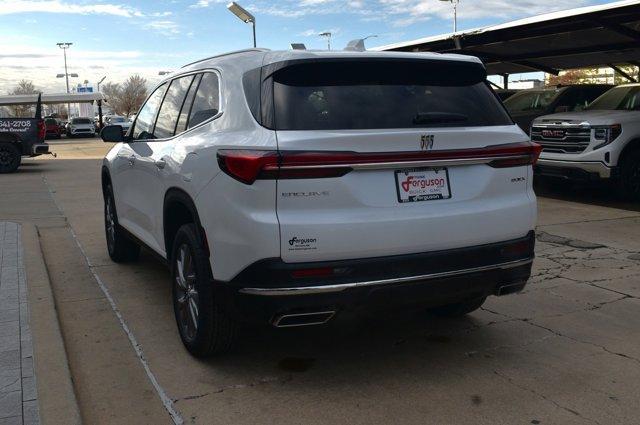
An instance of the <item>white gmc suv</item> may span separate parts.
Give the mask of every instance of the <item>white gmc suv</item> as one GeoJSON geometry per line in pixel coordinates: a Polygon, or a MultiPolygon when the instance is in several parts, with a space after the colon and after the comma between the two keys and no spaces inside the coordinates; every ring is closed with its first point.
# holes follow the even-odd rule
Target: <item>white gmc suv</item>
{"type": "Polygon", "coordinates": [[[533,257],[537,202],[532,187],[533,166],[540,149],[514,124],[486,83],[486,72],[480,61],[471,57],[422,53],[278,51],[254,49],[218,56],[187,65],[158,86],[147,99],[126,136],[118,126],[106,126],[101,135],[105,141],[117,143],[105,158],[102,173],[107,244],[110,257],[117,262],[135,260],[142,244],[167,260],[171,269],[175,315],[183,344],[197,357],[228,350],[239,322],[268,323],[279,328],[323,324],[348,311],[416,305],[444,315],[462,315],[480,307],[488,295],[503,295],[521,290],[529,279],[533,257]]]}
{"type": "Polygon", "coordinates": [[[640,84],[626,84],[611,89],[596,99],[584,110],[580,112],[559,113],[540,117],[533,121],[531,132],[531,140],[542,145],[543,149],[535,171],[541,175],[571,179],[611,179],[615,181],[623,194],[631,199],[640,200],[640,84]]]}

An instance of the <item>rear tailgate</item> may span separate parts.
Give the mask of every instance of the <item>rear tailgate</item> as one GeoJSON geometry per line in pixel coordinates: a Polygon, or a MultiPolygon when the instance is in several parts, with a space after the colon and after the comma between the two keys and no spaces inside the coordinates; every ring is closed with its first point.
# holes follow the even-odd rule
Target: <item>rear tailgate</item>
{"type": "MultiPolygon", "coordinates": [[[[391,144],[397,151],[411,152],[420,146],[423,133],[411,131],[341,132],[313,135],[308,132],[278,132],[280,151],[293,152],[303,144],[323,147],[327,151],[342,151],[347,140],[351,152],[383,152],[391,161],[354,169],[341,177],[297,179],[279,179],[277,211],[280,224],[282,257],[286,262],[301,262],[373,257],[440,250],[503,241],[524,236],[535,224],[535,199],[530,187],[530,166],[495,168],[486,163],[477,147],[522,141],[521,131],[513,126],[489,128],[440,129],[430,132],[438,146],[446,146],[452,155],[440,162],[402,163],[392,159],[396,154],[389,153],[391,144]],[[454,159],[461,152],[473,152],[480,163],[465,165],[466,159],[454,159]],[[446,160],[452,165],[432,167],[428,164],[446,164],[446,160]],[[429,191],[428,185],[443,186],[429,191]],[[473,137],[466,137],[472,131],[473,137]]],[[[491,156],[490,148],[484,158],[491,156]]]]}
{"type": "Polygon", "coordinates": [[[281,234],[281,256],[285,262],[305,262],[375,257],[441,250],[509,240],[526,235],[535,224],[535,197],[531,189],[531,159],[538,153],[521,130],[514,125],[484,82],[486,75],[481,65],[467,62],[441,61],[372,61],[345,62],[338,61],[294,64],[279,71],[273,78],[274,126],[277,132],[281,168],[278,176],[277,211],[281,234]],[[499,164],[494,164],[495,159],[509,157],[527,158],[499,164]]]}

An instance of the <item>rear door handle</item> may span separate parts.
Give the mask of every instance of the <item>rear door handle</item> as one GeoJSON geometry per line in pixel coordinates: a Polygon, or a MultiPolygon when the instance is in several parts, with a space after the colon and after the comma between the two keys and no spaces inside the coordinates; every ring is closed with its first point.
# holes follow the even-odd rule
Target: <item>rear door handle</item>
{"type": "Polygon", "coordinates": [[[155,164],[158,169],[164,169],[166,165],[166,161],[164,160],[159,160],[155,161],[155,164]]]}

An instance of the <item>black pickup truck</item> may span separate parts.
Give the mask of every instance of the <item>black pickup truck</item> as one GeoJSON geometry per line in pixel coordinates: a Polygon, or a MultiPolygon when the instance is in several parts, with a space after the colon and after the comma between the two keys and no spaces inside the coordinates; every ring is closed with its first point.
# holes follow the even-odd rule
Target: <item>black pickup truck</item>
{"type": "Polygon", "coordinates": [[[44,154],[49,154],[49,146],[44,142],[46,130],[44,121],[42,118],[41,96],[39,95],[37,100],[35,118],[0,118],[0,174],[15,172],[20,165],[22,156],[32,157],[44,154]]]}

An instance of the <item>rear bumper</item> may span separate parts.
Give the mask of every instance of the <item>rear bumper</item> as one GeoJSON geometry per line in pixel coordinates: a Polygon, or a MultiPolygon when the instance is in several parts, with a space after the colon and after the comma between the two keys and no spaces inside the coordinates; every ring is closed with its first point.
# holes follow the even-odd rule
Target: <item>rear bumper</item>
{"type": "Polygon", "coordinates": [[[536,174],[553,177],[582,180],[607,179],[612,177],[615,172],[615,168],[610,167],[601,162],[590,162],[570,161],[546,159],[540,158],[537,163],[535,169],[536,174]]]}
{"type": "Polygon", "coordinates": [[[231,282],[215,282],[218,294],[224,301],[230,313],[239,320],[263,323],[271,323],[286,314],[303,314],[317,312],[334,312],[337,316],[347,311],[368,311],[417,304],[423,307],[435,307],[470,299],[493,295],[502,295],[522,290],[530,276],[534,252],[535,237],[532,230],[526,237],[504,242],[467,248],[409,255],[331,262],[296,264],[288,264],[276,259],[263,261],[250,266],[231,282]],[[320,279],[291,277],[293,271],[312,268],[330,268],[337,271],[336,275],[320,279]]]}
{"type": "Polygon", "coordinates": [[[31,146],[31,156],[36,156],[44,154],[48,154],[50,153],[48,144],[36,144],[31,146]]]}

